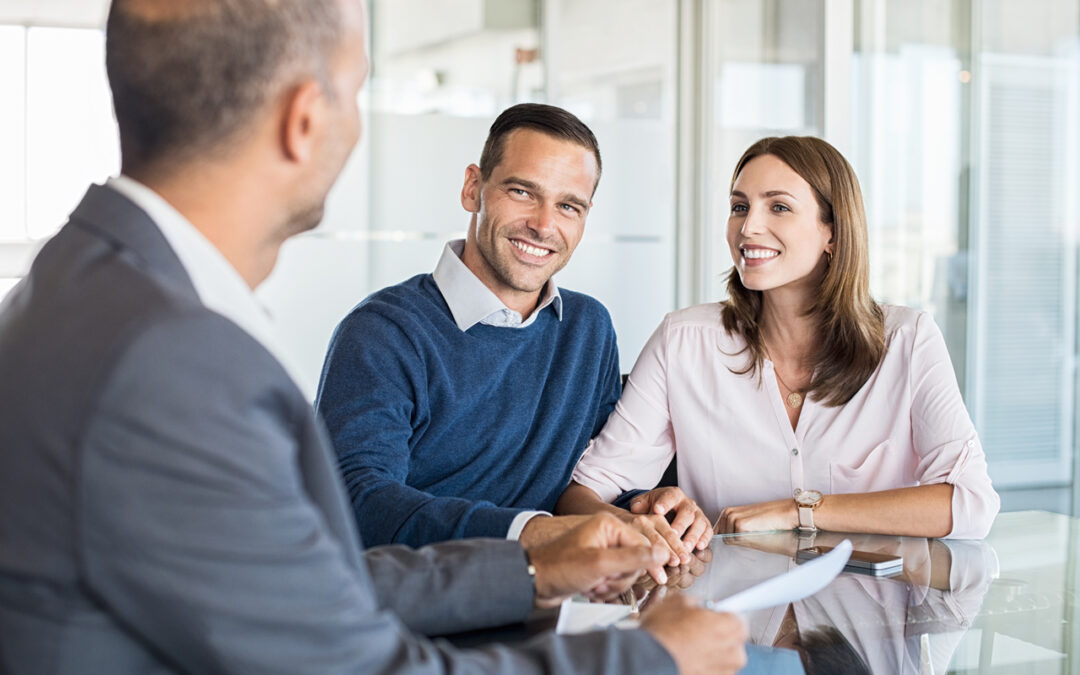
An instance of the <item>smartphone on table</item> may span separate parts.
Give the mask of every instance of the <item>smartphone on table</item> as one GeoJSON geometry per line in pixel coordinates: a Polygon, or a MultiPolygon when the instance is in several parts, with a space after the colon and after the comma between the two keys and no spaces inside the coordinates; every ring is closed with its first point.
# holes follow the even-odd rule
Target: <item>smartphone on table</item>
{"type": "MultiPolygon", "coordinates": [[[[901,573],[903,569],[903,559],[901,555],[854,550],[845,566],[844,571],[880,576],[891,576],[901,573]]],[[[834,547],[828,546],[815,546],[799,550],[796,555],[796,561],[800,563],[819,557],[831,551],[834,547]]]]}

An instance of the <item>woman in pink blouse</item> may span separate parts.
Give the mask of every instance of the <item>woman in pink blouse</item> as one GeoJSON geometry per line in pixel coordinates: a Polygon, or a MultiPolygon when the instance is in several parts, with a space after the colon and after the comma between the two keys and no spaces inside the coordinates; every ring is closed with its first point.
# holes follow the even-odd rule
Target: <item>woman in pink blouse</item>
{"type": "MultiPolygon", "coordinates": [[[[999,508],[979,439],[962,400],[941,332],[927,312],[874,303],[869,294],[867,228],[859,185],[852,168],[834,147],[815,137],[763,138],[748,149],[737,164],[731,186],[727,239],[735,267],[728,280],[729,300],[682,309],[666,316],[641,353],[614,413],[581,459],[559,505],[560,512],[585,512],[612,508],[607,504],[624,491],[652,487],[678,451],[678,485],[721,533],[799,528],[934,537],[981,538],[987,533],[999,508]]],[[[686,498],[674,487],[646,493],[633,510],[665,511],[675,505],[688,547],[700,544],[701,534],[686,529],[693,520],[686,498]]]]}

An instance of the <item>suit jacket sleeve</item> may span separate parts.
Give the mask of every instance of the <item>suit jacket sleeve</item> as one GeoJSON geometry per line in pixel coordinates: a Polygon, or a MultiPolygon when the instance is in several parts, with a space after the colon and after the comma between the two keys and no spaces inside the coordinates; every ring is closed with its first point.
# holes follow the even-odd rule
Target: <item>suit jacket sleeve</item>
{"type": "Polygon", "coordinates": [[[641,632],[595,633],[576,640],[547,636],[519,649],[500,647],[465,652],[412,634],[377,598],[365,565],[332,530],[300,468],[307,462],[298,429],[304,423],[298,392],[270,355],[226,319],[202,311],[155,322],[143,328],[115,364],[102,364],[110,373],[83,439],[82,465],[73,472],[81,513],[78,553],[87,589],[133,638],[181,673],[578,672],[643,672],[673,670],[673,663],[657,643],[641,632]]]}
{"type": "Polygon", "coordinates": [[[484,539],[468,539],[442,543],[418,549],[398,545],[380,546],[366,550],[364,557],[372,578],[379,605],[390,608],[411,630],[427,635],[439,635],[524,621],[532,609],[534,596],[532,581],[526,572],[526,560],[521,546],[515,541],[484,539]],[[476,599],[482,597],[484,601],[478,609],[476,599]]]}
{"type": "Polygon", "coordinates": [[[345,319],[334,334],[323,370],[316,405],[328,428],[363,540],[369,545],[397,543],[416,547],[441,541],[471,537],[505,537],[514,518],[522,509],[500,507],[488,501],[434,495],[406,484],[411,462],[410,440],[426,425],[431,412],[427,404],[428,385],[425,365],[407,330],[371,306],[361,306],[345,319]],[[360,516],[377,512],[378,518],[360,516]]]}

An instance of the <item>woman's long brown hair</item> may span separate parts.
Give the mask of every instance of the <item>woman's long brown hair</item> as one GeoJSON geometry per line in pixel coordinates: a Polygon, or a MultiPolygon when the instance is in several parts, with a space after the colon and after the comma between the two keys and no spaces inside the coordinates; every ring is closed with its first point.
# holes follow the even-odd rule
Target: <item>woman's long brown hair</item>
{"type": "MultiPolygon", "coordinates": [[[[809,184],[818,202],[820,220],[832,228],[833,255],[818,291],[818,296],[805,314],[815,320],[819,340],[812,352],[811,364],[813,374],[807,392],[814,400],[829,406],[839,406],[849,401],[875,371],[885,351],[884,316],[880,306],[870,297],[866,219],[858,180],[849,163],[833,146],[817,137],[764,137],[747,149],[737,164],[732,179],[732,186],[747,162],[760,155],[772,155],[783,161],[809,184]]],[[[735,268],[728,275],[729,298],[722,303],[722,319],[725,329],[744,338],[751,362],[737,374],[760,373],[765,353],[759,322],[762,308],[762,293],[745,288],[735,268]]]]}

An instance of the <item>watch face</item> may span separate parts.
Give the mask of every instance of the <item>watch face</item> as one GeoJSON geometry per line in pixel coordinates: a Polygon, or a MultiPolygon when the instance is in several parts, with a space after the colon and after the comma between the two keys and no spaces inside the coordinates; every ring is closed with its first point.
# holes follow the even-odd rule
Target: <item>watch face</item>
{"type": "Polygon", "coordinates": [[[802,506],[815,506],[823,497],[822,493],[816,490],[803,490],[795,497],[795,501],[802,506]]]}

